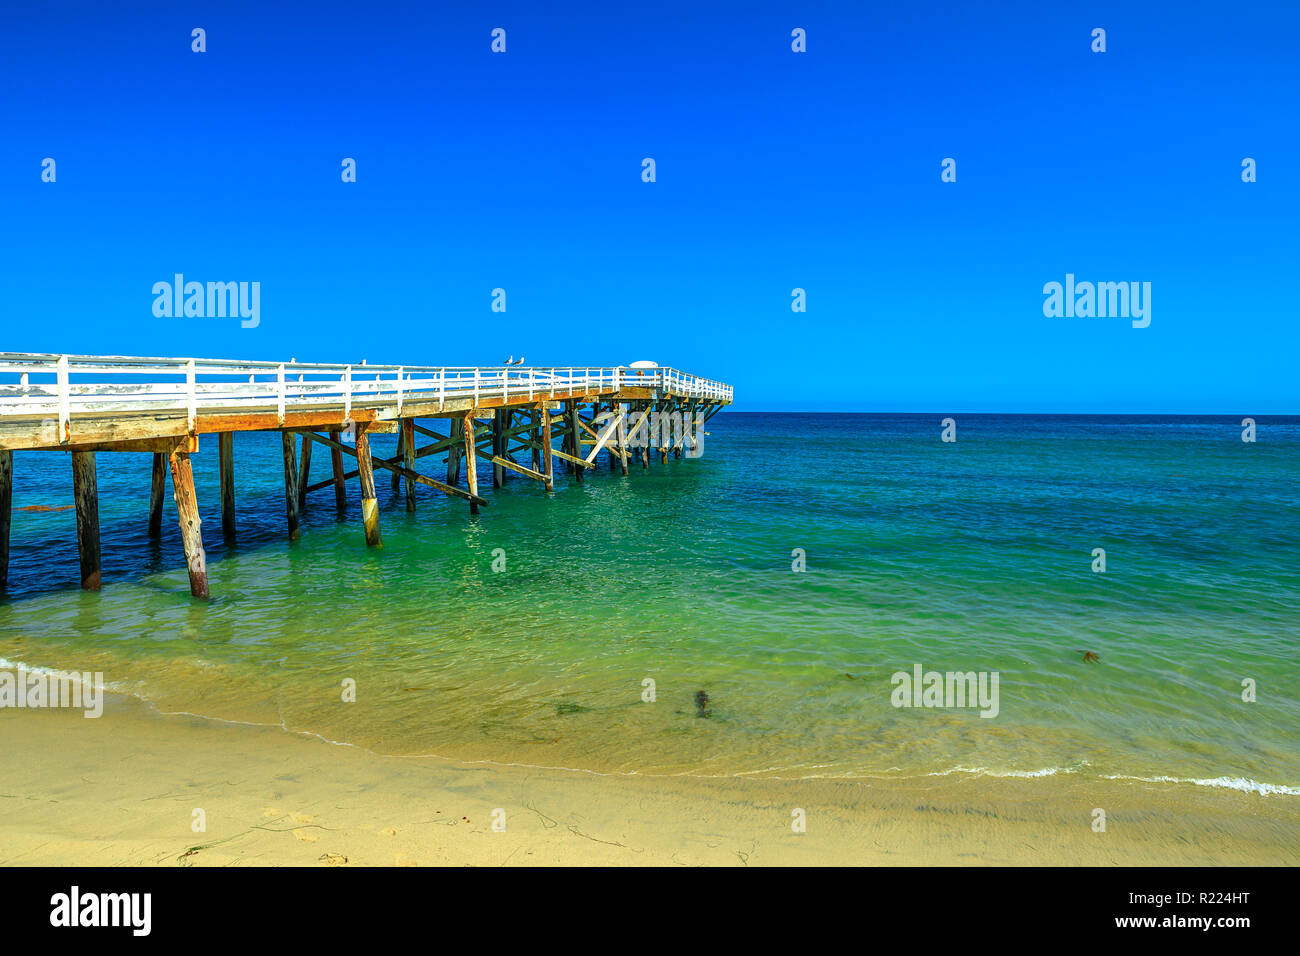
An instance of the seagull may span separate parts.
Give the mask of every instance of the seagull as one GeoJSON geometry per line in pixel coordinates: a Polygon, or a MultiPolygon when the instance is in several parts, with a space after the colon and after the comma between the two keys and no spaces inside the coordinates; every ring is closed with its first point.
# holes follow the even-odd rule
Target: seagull
{"type": "Polygon", "coordinates": [[[508,359],[503,362],[503,366],[504,365],[508,366],[514,364],[513,354],[508,359]]]}
{"type": "Polygon", "coordinates": [[[521,356],[518,361],[514,364],[518,365],[522,365],[524,362],[524,358],[525,357],[521,356]]]}

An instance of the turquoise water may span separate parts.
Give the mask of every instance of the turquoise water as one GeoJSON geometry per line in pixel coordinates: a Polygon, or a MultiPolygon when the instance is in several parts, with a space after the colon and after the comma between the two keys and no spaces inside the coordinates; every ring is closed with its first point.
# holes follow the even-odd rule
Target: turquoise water
{"type": "MultiPolygon", "coordinates": [[[[600,465],[581,486],[560,475],[553,494],[516,475],[498,492],[481,472],[491,505],[472,519],[465,504],[420,487],[414,516],[379,477],[383,550],[364,547],[355,481],[341,516],[329,488],[311,495],[300,541],[287,542],[278,435],[236,435],[239,543],[221,542],[214,438],[194,457],[213,600],[191,600],[169,495],[161,543],[146,538],[149,456],[98,455],[105,587],[98,595],[79,592],[73,512],[15,512],[9,594],[0,608],[0,658],[54,668],[103,671],[108,683],[154,702],[160,710],[271,724],[381,751],[632,773],[874,778],[974,772],[1190,780],[1208,785],[1300,793],[1300,469],[1300,418],[1259,418],[1259,441],[1242,443],[1240,418],[957,416],[958,442],[940,442],[940,415],[763,415],[725,412],[711,421],[703,458],[635,466],[627,478],[600,465]],[[891,706],[891,674],[923,670],[999,673],[998,716],[984,719],[976,708],[891,706]],[[1106,573],[1093,572],[1093,548],[1106,549],[1106,573]],[[1256,682],[1258,701],[1242,702],[1243,678],[1256,682]],[[356,702],[341,700],[344,679],[356,680],[356,702]],[[806,552],[806,572],[792,571],[793,550],[806,552]],[[703,719],[693,698],[702,689],[710,699],[703,719]]],[[[70,464],[62,454],[16,454],[14,508],[71,504],[70,464]]],[[[329,456],[316,449],[314,478],[324,478],[329,456]]],[[[420,469],[439,478],[445,469],[430,456],[420,469]]],[[[391,455],[392,436],[381,436],[375,450],[391,455]]]]}

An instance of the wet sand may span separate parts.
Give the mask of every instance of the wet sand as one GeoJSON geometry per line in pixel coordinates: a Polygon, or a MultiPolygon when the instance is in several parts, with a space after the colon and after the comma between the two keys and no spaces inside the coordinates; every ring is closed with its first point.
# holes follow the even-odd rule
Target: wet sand
{"type": "Polygon", "coordinates": [[[1300,798],[1182,785],[1090,780],[1071,776],[1032,779],[935,777],[901,781],[766,780],[618,775],[381,755],[274,728],[232,724],[185,716],[163,716],[134,698],[114,698],[97,721],[66,710],[0,711],[0,864],[168,866],[281,865],[321,866],[494,865],[1130,865],[1294,864],[1300,857],[1300,798]],[[1093,832],[1093,808],[1106,810],[1106,833],[1093,832]],[[191,830],[196,807],[206,816],[206,833],[191,830]],[[791,829],[796,808],[806,814],[806,833],[791,829]]]}

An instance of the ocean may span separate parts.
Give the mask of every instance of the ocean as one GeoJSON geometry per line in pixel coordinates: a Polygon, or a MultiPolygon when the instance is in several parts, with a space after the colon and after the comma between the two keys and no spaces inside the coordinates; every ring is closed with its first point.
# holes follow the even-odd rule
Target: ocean
{"type": "MultiPolygon", "coordinates": [[[[193,457],[213,599],[191,599],[169,490],[160,541],[148,538],[149,455],[98,454],[104,586],[99,594],[79,591],[74,511],[21,510],[71,505],[71,467],[66,454],[16,452],[10,586],[0,605],[0,665],[103,672],[106,685],[167,713],[269,725],[368,750],[605,773],[878,780],[978,774],[1033,777],[1061,775],[1233,788],[1289,800],[1300,794],[1300,418],[1257,417],[1258,441],[1243,443],[1241,417],[956,415],[956,442],[941,442],[940,415],[724,413],[710,421],[702,458],[633,464],[626,479],[600,462],[581,485],[558,473],[554,494],[515,474],[496,492],[481,468],[482,512],[421,486],[415,515],[378,475],[383,549],[365,548],[355,479],[343,514],[327,488],[310,495],[299,541],[287,541],[279,435],[235,435],[238,540],[222,542],[215,435],[193,457]],[[898,688],[918,670],[997,679],[996,712],[941,696],[934,707],[898,688]]],[[[327,477],[329,454],[316,448],[313,478],[327,477]]],[[[420,470],[443,478],[441,457],[427,457],[420,470]]],[[[393,436],[376,437],[375,454],[392,455],[393,436]]]]}

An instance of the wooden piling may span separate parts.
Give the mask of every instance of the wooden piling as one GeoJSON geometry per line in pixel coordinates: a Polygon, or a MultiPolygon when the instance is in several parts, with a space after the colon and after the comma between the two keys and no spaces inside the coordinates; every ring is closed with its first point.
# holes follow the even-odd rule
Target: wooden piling
{"type": "Polygon", "coordinates": [[[98,591],[101,585],[100,547],[95,452],[73,451],[72,464],[81,583],[82,589],[98,591]]]}
{"type": "Polygon", "coordinates": [[[0,450],[0,590],[4,590],[7,586],[12,505],[12,470],[13,454],[11,450],[0,450]]]}
{"type": "Polygon", "coordinates": [[[541,472],[542,468],[540,442],[541,444],[540,427],[540,417],[538,409],[534,408],[531,412],[531,416],[532,428],[530,434],[532,447],[531,452],[532,467],[534,471],[541,472]]]}
{"type": "Polygon", "coordinates": [[[366,433],[366,423],[357,423],[356,428],[356,448],[361,492],[363,524],[367,545],[373,547],[382,547],[381,533],[379,524],[378,507],[368,435],[366,433]]]}
{"type": "MultiPolygon", "coordinates": [[[[581,449],[581,431],[579,423],[580,419],[579,403],[575,400],[568,403],[569,420],[571,425],[570,452],[575,458],[582,458],[581,449]]],[[[577,483],[583,483],[585,468],[575,463],[570,463],[577,483]]]]}
{"type": "Polygon", "coordinates": [[[624,414],[619,423],[617,433],[618,448],[620,453],[619,458],[621,469],[621,475],[625,477],[628,473],[628,458],[627,439],[626,416],[624,414]]]}
{"type": "Polygon", "coordinates": [[[206,570],[206,560],[201,533],[201,522],[198,511],[189,453],[182,451],[173,451],[169,457],[174,496],[192,596],[202,598],[209,598],[209,591],[206,570]]]}
{"type": "Polygon", "coordinates": [[[540,418],[539,424],[541,449],[543,460],[543,466],[542,471],[545,476],[545,491],[554,491],[553,455],[551,425],[549,411],[544,402],[539,406],[540,418]]]}
{"type": "MultiPolygon", "coordinates": [[[[331,460],[336,506],[338,510],[346,510],[346,496],[345,479],[342,450],[335,448],[331,448],[331,460]]],[[[341,431],[337,429],[329,430],[330,438],[336,442],[341,441],[341,431]]]]}
{"type": "Polygon", "coordinates": [[[648,405],[643,410],[643,416],[642,433],[640,441],[640,457],[643,470],[648,470],[650,454],[650,447],[652,438],[650,425],[652,412],[652,406],[648,405]]]}
{"type": "Polygon", "coordinates": [[[233,441],[233,432],[220,432],[218,437],[220,492],[223,537],[229,541],[236,536],[236,528],[234,502],[233,441]]]}
{"type": "MultiPolygon", "coordinates": [[[[468,489],[471,495],[478,496],[475,449],[475,428],[473,412],[465,414],[463,421],[466,472],[468,489]]],[[[470,500],[470,514],[475,515],[480,514],[477,502],[470,500]]]]}
{"type": "MultiPolygon", "coordinates": [[[[407,418],[401,421],[400,443],[402,447],[403,465],[409,472],[414,472],[416,459],[415,428],[415,423],[413,419],[407,418]]],[[[408,476],[405,483],[406,493],[406,511],[412,513],[416,511],[416,482],[408,476]]]]}
{"type": "Polygon", "coordinates": [[[282,431],[282,450],[284,474],[288,531],[290,540],[296,540],[300,536],[299,523],[295,437],[294,432],[282,431]]]}
{"type": "MultiPolygon", "coordinates": [[[[460,462],[462,451],[461,445],[457,443],[452,445],[448,448],[447,467],[447,477],[446,484],[454,486],[459,485],[460,467],[460,462]]],[[[458,417],[449,420],[451,438],[462,438],[464,431],[464,421],[458,417]]]]}
{"type": "Polygon", "coordinates": [[[303,432],[301,440],[301,460],[296,487],[298,498],[298,507],[300,512],[305,510],[306,500],[306,491],[309,485],[309,473],[313,442],[310,434],[303,432]]]}
{"type": "MultiPolygon", "coordinates": [[[[618,457],[616,450],[620,428],[616,428],[613,439],[607,443],[606,448],[608,463],[610,471],[614,471],[617,467],[618,457]]],[[[621,405],[615,402],[611,402],[610,409],[610,414],[616,419],[621,412],[621,405]]]]}
{"type": "MultiPolygon", "coordinates": [[[[404,456],[404,445],[406,436],[405,419],[398,419],[397,423],[398,427],[397,435],[396,458],[400,461],[404,456]]],[[[394,494],[398,493],[400,488],[401,476],[394,471],[391,475],[391,489],[394,494]]]]}
{"type": "Polygon", "coordinates": [[[151,538],[159,538],[161,534],[161,517],[167,470],[166,454],[155,452],[153,456],[148,534],[151,538]]]}
{"type": "MultiPolygon", "coordinates": [[[[503,437],[505,425],[504,418],[506,413],[504,409],[498,408],[493,411],[492,426],[492,452],[494,457],[504,457],[505,451],[503,437]]],[[[500,489],[504,482],[504,467],[494,462],[492,467],[493,479],[493,489],[500,489]]]]}

